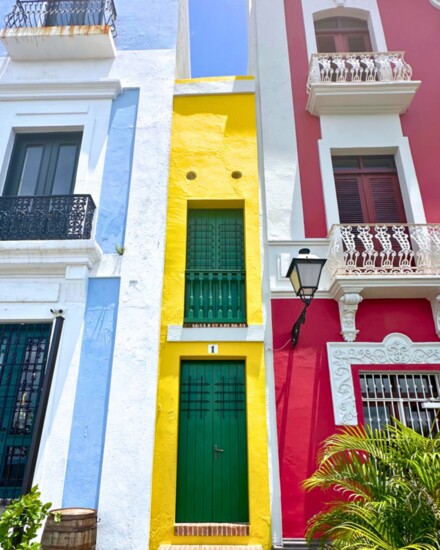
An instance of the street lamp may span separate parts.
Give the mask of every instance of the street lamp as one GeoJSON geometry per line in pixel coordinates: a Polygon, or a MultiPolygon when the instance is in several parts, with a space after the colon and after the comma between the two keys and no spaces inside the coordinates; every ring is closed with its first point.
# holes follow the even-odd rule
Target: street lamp
{"type": "Polygon", "coordinates": [[[311,254],[309,249],[305,248],[300,250],[297,257],[293,258],[286,276],[290,279],[291,283],[296,294],[302,301],[305,304],[302,312],[292,328],[291,336],[293,349],[297,345],[301,326],[305,321],[307,309],[314,297],[315,292],[318,288],[322,270],[326,262],[326,259],[320,259],[316,256],[311,254]]]}

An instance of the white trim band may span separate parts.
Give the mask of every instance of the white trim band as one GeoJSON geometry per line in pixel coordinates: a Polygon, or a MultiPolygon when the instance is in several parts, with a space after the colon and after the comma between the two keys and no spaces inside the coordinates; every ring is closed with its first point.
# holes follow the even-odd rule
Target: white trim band
{"type": "Polygon", "coordinates": [[[264,342],[264,325],[251,325],[247,327],[217,327],[195,328],[187,328],[180,325],[168,325],[167,342],[264,342]]]}

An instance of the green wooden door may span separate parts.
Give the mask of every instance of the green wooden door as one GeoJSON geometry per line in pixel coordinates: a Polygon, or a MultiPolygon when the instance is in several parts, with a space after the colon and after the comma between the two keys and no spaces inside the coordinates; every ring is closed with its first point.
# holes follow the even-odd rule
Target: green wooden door
{"type": "Polygon", "coordinates": [[[21,493],[24,472],[28,456],[36,414],[40,398],[44,378],[51,328],[51,324],[7,324],[0,326],[0,500],[4,499],[8,500],[18,497],[21,493]]]}
{"type": "Polygon", "coordinates": [[[248,481],[247,458],[246,407],[245,369],[243,361],[184,361],[181,368],[177,483],[176,522],[248,522],[248,481]]]}

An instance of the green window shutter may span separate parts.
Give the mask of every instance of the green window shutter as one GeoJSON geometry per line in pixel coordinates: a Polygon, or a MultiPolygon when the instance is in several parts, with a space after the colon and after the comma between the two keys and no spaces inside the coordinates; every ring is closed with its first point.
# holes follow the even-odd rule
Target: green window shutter
{"type": "Polygon", "coordinates": [[[216,323],[246,323],[245,306],[245,284],[244,233],[243,210],[205,210],[189,210],[188,215],[186,289],[185,302],[185,323],[197,324],[216,323]]]}
{"type": "Polygon", "coordinates": [[[187,250],[187,269],[196,270],[214,270],[217,268],[216,261],[216,211],[212,210],[190,210],[188,213],[188,227],[187,250]]]}

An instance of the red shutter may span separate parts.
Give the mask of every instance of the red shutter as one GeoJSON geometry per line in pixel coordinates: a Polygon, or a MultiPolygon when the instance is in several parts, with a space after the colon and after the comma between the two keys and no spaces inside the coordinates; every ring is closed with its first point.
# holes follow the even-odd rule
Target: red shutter
{"type": "Polygon", "coordinates": [[[366,206],[362,196],[362,177],[335,175],[335,181],[339,212],[340,223],[347,224],[366,223],[366,206]]]}
{"type": "Polygon", "coordinates": [[[392,174],[385,174],[383,175],[368,175],[364,176],[364,185],[369,199],[370,213],[368,223],[406,223],[404,209],[400,191],[399,183],[396,175],[392,174]]]}
{"type": "Polygon", "coordinates": [[[319,53],[336,53],[338,50],[336,42],[336,35],[317,35],[316,40],[317,38],[317,48],[319,53]]]}
{"type": "Polygon", "coordinates": [[[345,39],[347,48],[346,51],[349,52],[367,52],[371,51],[370,41],[368,33],[357,33],[355,34],[349,34],[345,35],[345,39]]]}

